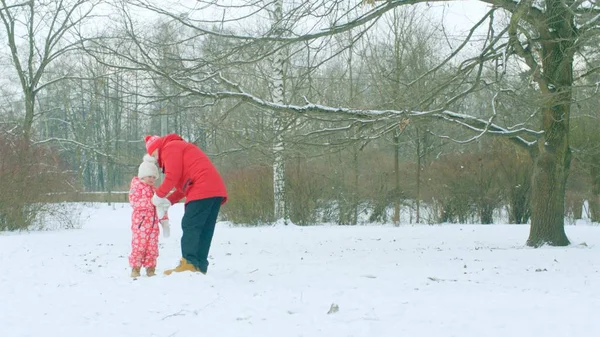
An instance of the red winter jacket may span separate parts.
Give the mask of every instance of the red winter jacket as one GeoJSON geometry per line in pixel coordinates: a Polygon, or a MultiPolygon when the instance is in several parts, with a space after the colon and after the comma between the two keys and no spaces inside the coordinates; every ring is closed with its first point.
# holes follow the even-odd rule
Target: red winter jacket
{"type": "Polygon", "coordinates": [[[227,191],[224,183],[219,173],[205,153],[193,144],[185,141],[177,134],[169,134],[159,139],[158,152],[158,164],[162,169],[165,174],[164,181],[156,191],[157,196],[164,197],[174,188],[177,188],[172,194],[168,196],[169,201],[173,204],[179,201],[184,197],[186,198],[185,203],[196,200],[214,197],[223,197],[221,204],[224,204],[227,200],[227,191]]]}

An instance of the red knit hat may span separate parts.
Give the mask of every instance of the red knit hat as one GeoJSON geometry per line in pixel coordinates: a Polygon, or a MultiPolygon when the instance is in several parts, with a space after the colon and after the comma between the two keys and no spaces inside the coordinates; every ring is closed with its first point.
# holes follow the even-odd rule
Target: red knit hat
{"type": "Polygon", "coordinates": [[[147,152],[150,156],[159,146],[160,142],[160,137],[155,135],[148,135],[145,137],[145,141],[147,152]]]}

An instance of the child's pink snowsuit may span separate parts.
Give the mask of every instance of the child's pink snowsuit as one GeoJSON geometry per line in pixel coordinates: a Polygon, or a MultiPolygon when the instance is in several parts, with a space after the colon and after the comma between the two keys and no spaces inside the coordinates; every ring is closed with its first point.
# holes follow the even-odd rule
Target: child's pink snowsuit
{"type": "Polygon", "coordinates": [[[132,268],[151,267],[156,267],[157,259],[159,254],[158,249],[159,225],[159,221],[168,219],[166,214],[162,219],[158,219],[155,206],[152,204],[151,199],[154,193],[154,187],[143,182],[138,177],[134,177],[130,183],[129,202],[133,208],[131,229],[132,231],[132,250],[129,259],[129,263],[132,268]]]}

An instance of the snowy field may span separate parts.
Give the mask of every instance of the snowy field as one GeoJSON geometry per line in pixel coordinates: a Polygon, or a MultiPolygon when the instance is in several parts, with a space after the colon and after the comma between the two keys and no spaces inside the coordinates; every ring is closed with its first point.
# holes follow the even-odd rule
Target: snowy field
{"type": "Polygon", "coordinates": [[[529,226],[492,225],[488,226],[460,225],[428,226],[288,227],[234,228],[221,223],[217,226],[208,275],[186,273],[163,276],[162,270],[176,266],[179,258],[180,219],[183,209],[179,204],[171,209],[172,235],[167,239],[161,238],[158,277],[130,279],[127,261],[130,245],[130,208],[126,203],[115,206],[98,205],[84,209],[85,217],[82,229],[26,233],[0,233],[0,337],[64,337],[211,336],[258,336],[263,337],[306,336],[430,336],[435,337],[600,336],[600,227],[587,225],[567,226],[567,234],[574,245],[566,248],[544,247],[535,250],[524,246],[529,226]],[[329,313],[333,303],[339,311],[329,313]]]}

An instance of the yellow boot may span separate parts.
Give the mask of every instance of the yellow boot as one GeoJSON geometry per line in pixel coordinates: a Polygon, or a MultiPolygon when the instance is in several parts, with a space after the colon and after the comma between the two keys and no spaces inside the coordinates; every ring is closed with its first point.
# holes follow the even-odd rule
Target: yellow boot
{"type": "Polygon", "coordinates": [[[140,275],[140,269],[142,269],[138,267],[134,267],[133,269],[132,267],[131,277],[134,278],[139,277],[140,275]]]}
{"type": "Polygon", "coordinates": [[[155,267],[150,267],[146,268],[146,273],[148,277],[151,277],[156,275],[155,271],[155,267]]]}
{"type": "Polygon", "coordinates": [[[173,269],[167,270],[163,273],[166,275],[170,275],[174,272],[181,272],[188,271],[195,272],[199,272],[199,269],[198,269],[190,263],[184,258],[181,258],[180,263],[177,267],[173,269]]]}

